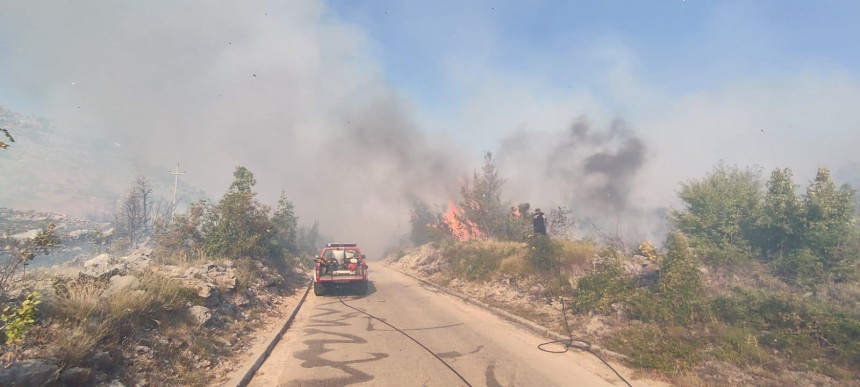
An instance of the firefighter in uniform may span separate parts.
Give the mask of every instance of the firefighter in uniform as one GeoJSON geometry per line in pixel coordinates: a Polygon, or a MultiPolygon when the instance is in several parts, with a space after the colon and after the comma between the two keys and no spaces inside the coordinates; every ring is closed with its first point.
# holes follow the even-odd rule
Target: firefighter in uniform
{"type": "Polygon", "coordinates": [[[533,223],[534,233],[537,235],[546,235],[546,216],[538,207],[535,211],[533,218],[533,223]]]}

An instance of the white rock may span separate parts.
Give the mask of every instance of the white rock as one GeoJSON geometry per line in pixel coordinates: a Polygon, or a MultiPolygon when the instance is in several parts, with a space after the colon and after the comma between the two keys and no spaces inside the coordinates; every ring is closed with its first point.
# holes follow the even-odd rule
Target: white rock
{"type": "Polygon", "coordinates": [[[103,295],[107,296],[112,295],[124,290],[129,289],[134,289],[141,283],[137,277],[129,275],[116,275],[110,278],[110,284],[103,294],[103,295]]]}
{"type": "Polygon", "coordinates": [[[36,237],[40,231],[39,229],[33,229],[35,230],[31,230],[24,232],[12,235],[11,236],[12,239],[15,239],[21,241],[28,239],[32,239],[36,237]]]}
{"type": "Polygon", "coordinates": [[[111,254],[104,253],[84,262],[84,267],[101,266],[112,264],[116,262],[115,258],[111,254]]]}
{"type": "Polygon", "coordinates": [[[206,323],[210,320],[212,316],[211,312],[207,307],[196,305],[189,308],[189,312],[192,317],[197,321],[200,326],[206,323]]]}
{"type": "Polygon", "coordinates": [[[77,239],[81,238],[85,236],[89,233],[89,230],[83,229],[81,230],[75,230],[68,233],[68,237],[72,239],[77,239]]]}
{"type": "Polygon", "coordinates": [[[202,298],[207,299],[212,296],[213,292],[213,291],[212,287],[207,284],[202,284],[198,290],[198,295],[202,298]]]}

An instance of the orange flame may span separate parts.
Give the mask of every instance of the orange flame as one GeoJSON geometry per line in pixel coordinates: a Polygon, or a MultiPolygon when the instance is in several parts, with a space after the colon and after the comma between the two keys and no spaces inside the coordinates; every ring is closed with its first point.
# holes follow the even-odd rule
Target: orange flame
{"type": "Polygon", "coordinates": [[[451,231],[453,236],[454,237],[461,241],[465,241],[470,239],[473,237],[479,237],[481,234],[476,225],[469,221],[461,222],[458,216],[462,211],[451,201],[449,201],[448,210],[443,216],[445,222],[451,231]]]}

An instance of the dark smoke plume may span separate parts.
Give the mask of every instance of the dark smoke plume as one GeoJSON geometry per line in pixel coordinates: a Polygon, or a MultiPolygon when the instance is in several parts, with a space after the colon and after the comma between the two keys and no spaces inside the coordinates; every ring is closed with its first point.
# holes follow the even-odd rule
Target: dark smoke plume
{"type": "Polygon", "coordinates": [[[665,221],[660,212],[649,206],[636,202],[643,196],[635,189],[643,183],[643,167],[648,159],[645,141],[636,134],[624,120],[617,119],[602,127],[592,124],[585,118],[579,118],[565,131],[541,131],[522,128],[505,137],[497,154],[502,174],[509,178],[505,189],[506,197],[515,202],[529,202],[533,207],[548,208],[564,206],[572,211],[572,217],[577,219],[577,235],[591,234],[595,236],[618,233],[620,237],[631,242],[644,239],[660,240],[665,221]]]}
{"type": "Polygon", "coordinates": [[[520,130],[504,140],[499,155],[504,171],[512,170],[513,178],[532,187],[524,192],[514,192],[537,204],[569,206],[583,214],[608,214],[613,216],[630,209],[630,197],[638,174],[645,161],[645,145],[623,120],[615,120],[605,130],[595,129],[582,117],[574,122],[570,129],[562,133],[520,130]]]}

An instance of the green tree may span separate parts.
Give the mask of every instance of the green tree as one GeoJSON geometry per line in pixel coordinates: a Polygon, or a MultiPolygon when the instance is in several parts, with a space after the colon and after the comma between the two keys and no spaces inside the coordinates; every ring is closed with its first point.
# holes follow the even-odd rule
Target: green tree
{"type": "Polygon", "coordinates": [[[703,320],[704,294],[704,287],[701,273],[698,269],[699,262],[695,255],[690,248],[686,237],[682,232],[674,231],[667,239],[667,252],[662,264],[657,284],[657,290],[660,297],[666,304],[674,322],[683,323],[703,320]]]}
{"type": "Polygon", "coordinates": [[[691,244],[706,257],[709,263],[715,264],[733,263],[747,258],[750,253],[750,241],[756,231],[760,209],[762,185],[758,173],[750,169],[742,170],[736,167],[730,167],[720,164],[702,180],[683,184],[679,196],[684,204],[684,208],[670,212],[669,220],[674,229],[681,231],[690,237],[691,244]]]}
{"type": "Polygon", "coordinates": [[[531,208],[530,203],[519,203],[516,207],[510,206],[509,213],[506,219],[506,237],[508,240],[519,241],[523,239],[532,233],[532,225],[531,208]]]}
{"type": "Polygon", "coordinates": [[[294,254],[298,252],[298,248],[296,239],[298,230],[298,219],[295,214],[293,203],[287,198],[286,193],[282,191],[279,198],[277,208],[272,217],[272,222],[277,233],[277,244],[279,249],[283,252],[294,254]]]}
{"type": "Polygon", "coordinates": [[[804,207],[794,187],[791,170],[786,168],[782,170],[776,169],[771,173],[771,177],[768,182],[758,226],[759,230],[757,243],[766,259],[777,259],[793,252],[801,246],[804,222],[804,207]]]}
{"type": "Polygon", "coordinates": [[[252,172],[243,166],[237,166],[234,171],[233,176],[234,176],[234,180],[230,187],[230,192],[244,192],[253,193],[252,188],[256,185],[256,181],[254,176],[252,172]]]}
{"type": "Polygon", "coordinates": [[[160,229],[155,235],[155,239],[156,243],[170,253],[176,253],[184,257],[192,257],[199,258],[204,250],[205,242],[205,237],[203,233],[202,226],[205,220],[209,206],[206,201],[200,200],[189,207],[185,214],[177,214],[172,217],[167,225],[160,229]]]}
{"type": "Polygon", "coordinates": [[[438,217],[430,208],[426,203],[420,200],[416,199],[413,203],[410,215],[410,239],[415,246],[419,246],[429,242],[433,239],[433,228],[437,221],[438,217]]]}
{"type": "Polygon", "coordinates": [[[269,208],[263,205],[255,199],[256,194],[251,190],[256,182],[251,172],[244,167],[238,165],[234,173],[234,180],[226,194],[209,212],[203,225],[203,229],[205,236],[205,251],[210,255],[232,258],[250,257],[259,259],[267,256],[275,234],[275,228],[268,216],[269,208]]]}
{"type": "Polygon", "coordinates": [[[297,242],[300,252],[309,256],[314,256],[320,252],[319,239],[320,239],[319,226],[319,222],[315,221],[311,226],[303,226],[299,228],[297,242]]]}
{"type": "Polygon", "coordinates": [[[854,269],[857,259],[855,252],[845,249],[852,245],[852,240],[857,238],[856,215],[854,206],[855,192],[846,185],[837,190],[835,182],[831,179],[829,171],[825,168],[819,168],[814,180],[809,186],[804,197],[804,202],[806,218],[806,244],[813,254],[821,258],[824,271],[838,276],[854,269]]]}
{"type": "Polygon", "coordinates": [[[501,199],[501,190],[506,180],[500,177],[491,152],[484,152],[484,163],[481,174],[474,173],[471,186],[468,182],[461,187],[461,193],[463,200],[460,205],[463,210],[459,216],[462,223],[475,225],[474,229],[468,230],[475,236],[482,236],[490,238],[498,238],[504,236],[506,229],[506,211],[501,199]]]}

